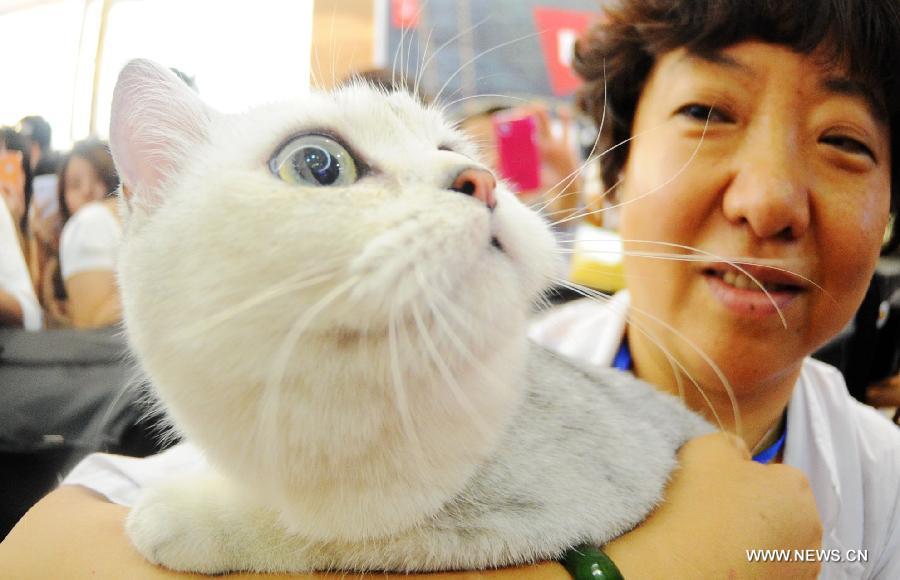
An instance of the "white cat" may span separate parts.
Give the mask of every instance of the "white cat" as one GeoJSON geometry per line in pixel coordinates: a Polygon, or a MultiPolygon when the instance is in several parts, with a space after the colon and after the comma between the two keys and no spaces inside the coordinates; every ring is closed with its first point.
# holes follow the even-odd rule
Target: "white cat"
{"type": "Polygon", "coordinates": [[[568,547],[588,541],[599,545],[637,525],[658,502],[681,443],[712,428],[674,400],[621,372],[587,370],[527,343],[525,330],[531,308],[557,268],[553,238],[546,225],[486,172],[474,147],[437,112],[402,93],[385,94],[362,84],[228,117],[212,110],[167,70],[147,61],[133,61],[121,73],[112,105],[111,148],[126,189],[127,224],[119,272],[128,335],[134,350],[178,430],[205,451],[216,472],[202,479],[177,479],[147,491],[128,517],[127,534],[144,557],[173,569],[211,573],[230,571],[388,570],[417,571],[494,567],[557,557],[568,547]]]}

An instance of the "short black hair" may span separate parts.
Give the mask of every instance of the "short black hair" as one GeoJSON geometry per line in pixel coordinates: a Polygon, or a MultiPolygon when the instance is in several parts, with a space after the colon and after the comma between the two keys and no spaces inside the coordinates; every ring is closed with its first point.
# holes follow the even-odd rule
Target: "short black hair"
{"type": "Polygon", "coordinates": [[[52,130],[50,125],[42,116],[25,116],[19,122],[20,132],[26,137],[37,143],[42,152],[49,151],[52,135],[52,130]]]}

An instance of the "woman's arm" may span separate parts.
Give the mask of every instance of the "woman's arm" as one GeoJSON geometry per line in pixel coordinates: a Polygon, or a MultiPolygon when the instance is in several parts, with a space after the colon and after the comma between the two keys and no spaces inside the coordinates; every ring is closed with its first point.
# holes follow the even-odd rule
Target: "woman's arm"
{"type": "Polygon", "coordinates": [[[41,327],[42,313],[38,303],[22,249],[20,233],[12,216],[3,200],[0,200],[0,326],[25,327],[31,330],[37,330],[41,327]]]}
{"type": "Polygon", "coordinates": [[[93,328],[113,325],[121,319],[121,307],[114,272],[109,270],[79,272],[72,275],[64,281],[68,297],[67,304],[67,312],[75,328],[93,328]]]}
{"type": "MultiPolygon", "coordinates": [[[[76,486],[63,486],[47,496],[28,512],[0,546],[0,568],[12,578],[23,580],[61,577],[73,580],[104,578],[124,578],[133,579],[210,578],[202,575],[177,574],[151,564],[142,558],[130,545],[122,529],[128,508],[107,502],[104,498],[84,488],[76,486]]],[[[394,575],[372,574],[378,580],[513,580],[524,578],[531,580],[568,580],[568,573],[557,563],[546,563],[521,568],[481,572],[466,572],[420,575],[394,575]]],[[[298,579],[303,580],[360,578],[357,574],[269,574],[262,576],[251,574],[233,574],[228,579],[298,579]]]]}
{"type": "Polygon", "coordinates": [[[732,435],[716,433],[690,440],[679,452],[680,466],[666,490],[665,501],[640,527],[607,545],[605,551],[621,570],[625,578],[771,578],[812,579],[817,578],[820,564],[813,562],[750,562],[746,551],[756,549],[817,549],[821,547],[822,530],[813,495],[806,478],[800,470],[786,465],[762,465],[752,461],[743,441],[732,435]]]}
{"type": "Polygon", "coordinates": [[[17,298],[7,291],[0,289],[0,327],[12,327],[21,328],[23,325],[23,315],[21,306],[17,298]]]}
{"type": "MultiPolygon", "coordinates": [[[[681,465],[666,491],[667,500],[644,524],[604,548],[627,578],[815,578],[819,569],[816,563],[749,563],[745,550],[763,548],[819,548],[822,533],[812,494],[800,471],[781,465],[764,466],[749,462],[746,450],[726,435],[715,434],[690,441],[680,452],[681,465]]],[[[143,560],[129,544],[122,528],[127,508],[106,502],[103,498],[83,488],[63,486],[43,499],[25,516],[0,546],[0,569],[10,571],[12,577],[24,579],[53,577],[65,569],[67,578],[171,578],[176,576],[143,560]]],[[[557,563],[492,571],[421,575],[377,575],[373,577],[401,580],[568,580],[568,573],[557,563]]],[[[312,575],[273,575],[266,578],[296,578],[307,579],[342,576],[312,575]]],[[[237,574],[228,578],[259,578],[251,574],[237,574]]]]}

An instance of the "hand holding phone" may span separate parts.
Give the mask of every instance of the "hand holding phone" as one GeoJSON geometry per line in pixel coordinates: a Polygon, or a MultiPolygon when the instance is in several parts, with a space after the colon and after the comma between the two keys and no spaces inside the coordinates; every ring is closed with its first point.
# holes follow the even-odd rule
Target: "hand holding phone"
{"type": "Polygon", "coordinates": [[[23,214],[25,201],[24,197],[25,177],[22,152],[15,150],[5,150],[0,153],[0,193],[14,220],[20,220],[23,214]]]}

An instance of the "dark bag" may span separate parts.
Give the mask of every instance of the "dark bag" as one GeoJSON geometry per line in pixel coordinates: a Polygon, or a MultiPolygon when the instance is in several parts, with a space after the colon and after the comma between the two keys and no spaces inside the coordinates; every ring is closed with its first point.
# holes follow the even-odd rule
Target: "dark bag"
{"type": "Polygon", "coordinates": [[[5,536],[27,509],[55,487],[74,465],[89,453],[101,451],[137,456],[145,456],[162,450],[151,420],[141,420],[147,410],[141,399],[143,391],[139,375],[127,358],[126,342],[117,328],[94,330],[52,330],[37,332],[0,328],[0,475],[0,539],[5,536]]]}

